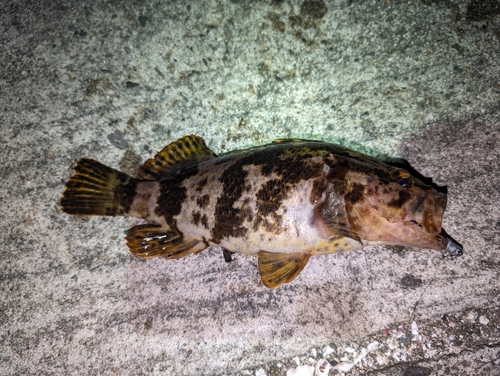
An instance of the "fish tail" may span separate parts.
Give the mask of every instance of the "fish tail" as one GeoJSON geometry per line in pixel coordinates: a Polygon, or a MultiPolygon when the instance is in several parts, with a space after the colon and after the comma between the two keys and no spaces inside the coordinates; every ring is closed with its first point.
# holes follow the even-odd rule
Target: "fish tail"
{"type": "Polygon", "coordinates": [[[126,215],[134,197],[137,180],[124,173],[111,168],[97,161],[89,159],[80,159],[75,167],[75,175],[70,178],[66,184],[66,189],[63,193],[63,197],[60,202],[60,206],[65,213],[77,215],[114,216],[126,215]]]}

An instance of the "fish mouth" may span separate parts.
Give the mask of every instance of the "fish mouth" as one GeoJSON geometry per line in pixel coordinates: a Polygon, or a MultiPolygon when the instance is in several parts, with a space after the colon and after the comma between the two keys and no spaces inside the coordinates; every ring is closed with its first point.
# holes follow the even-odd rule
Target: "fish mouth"
{"type": "MultiPolygon", "coordinates": [[[[459,256],[463,255],[463,246],[446,233],[444,229],[440,229],[442,230],[436,236],[436,241],[440,244],[442,249],[446,250],[451,256],[459,256]]],[[[406,222],[422,229],[423,229],[423,226],[414,220],[406,222]]]]}

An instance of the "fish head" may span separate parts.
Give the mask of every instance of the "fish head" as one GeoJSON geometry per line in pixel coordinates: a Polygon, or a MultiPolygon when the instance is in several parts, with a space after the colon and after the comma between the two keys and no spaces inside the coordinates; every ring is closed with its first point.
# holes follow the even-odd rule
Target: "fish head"
{"type": "Polygon", "coordinates": [[[345,177],[345,196],[346,210],[352,230],[368,244],[388,244],[440,250],[447,248],[447,240],[441,233],[442,218],[447,202],[446,194],[439,192],[431,186],[427,185],[403,169],[397,168],[372,160],[351,162],[345,177]]]}

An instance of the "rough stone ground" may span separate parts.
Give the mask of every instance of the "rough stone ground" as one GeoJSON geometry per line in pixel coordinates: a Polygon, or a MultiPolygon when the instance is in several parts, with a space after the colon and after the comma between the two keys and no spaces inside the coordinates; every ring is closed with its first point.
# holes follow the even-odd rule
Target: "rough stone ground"
{"type": "Polygon", "coordinates": [[[347,1],[116,1],[67,1],[40,2],[8,0],[0,2],[0,170],[1,174],[0,343],[1,374],[155,375],[309,375],[322,358],[330,362],[323,374],[424,375],[500,375],[500,313],[500,176],[499,113],[500,93],[500,7],[498,1],[347,1]],[[407,159],[413,168],[448,190],[449,202],[443,225],[465,248],[462,258],[444,257],[437,251],[375,247],[313,259],[295,282],[270,292],[259,283],[255,258],[239,256],[228,265],[216,249],[178,261],[140,260],[128,254],[122,233],[136,222],[122,218],[74,218],[60,212],[57,201],[77,159],[88,156],[130,173],[166,144],[190,133],[200,134],[217,153],[267,142],[274,138],[302,137],[341,142],[369,153],[407,159]]]}

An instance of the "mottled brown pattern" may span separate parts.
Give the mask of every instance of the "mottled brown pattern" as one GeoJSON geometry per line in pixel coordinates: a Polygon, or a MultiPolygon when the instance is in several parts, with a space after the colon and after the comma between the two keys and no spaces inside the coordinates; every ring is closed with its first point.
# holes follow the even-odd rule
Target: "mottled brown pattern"
{"type": "Polygon", "coordinates": [[[242,215],[247,221],[251,222],[254,218],[254,214],[255,208],[251,207],[250,206],[248,202],[246,203],[244,203],[241,208],[240,211],[242,215]]]}
{"type": "Polygon", "coordinates": [[[202,196],[197,198],[197,204],[199,207],[203,209],[208,207],[210,202],[210,198],[208,194],[206,194],[202,196]]]}
{"type": "Polygon", "coordinates": [[[412,196],[409,192],[405,191],[399,191],[398,198],[399,199],[394,199],[389,202],[388,205],[394,207],[402,207],[412,196]]]}
{"type": "Polygon", "coordinates": [[[156,209],[156,214],[164,217],[167,223],[172,229],[176,229],[177,227],[173,218],[181,212],[182,204],[185,200],[187,196],[185,187],[180,187],[181,182],[165,181],[160,183],[160,195],[156,209]]]}
{"type": "Polygon", "coordinates": [[[344,180],[346,175],[349,171],[352,171],[349,166],[354,164],[356,163],[351,162],[350,165],[348,160],[344,158],[336,158],[335,161],[337,163],[330,166],[331,167],[327,175],[327,179],[330,180],[344,180]]]}
{"type": "Polygon", "coordinates": [[[354,204],[362,200],[363,200],[364,194],[364,187],[363,185],[358,183],[354,183],[350,189],[346,196],[346,200],[347,200],[352,204],[354,204]]]}
{"type": "Polygon", "coordinates": [[[197,212],[194,212],[192,217],[192,221],[194,225],[198,225],[199,224],[201,219],[201,215],[199,211],[195,211],[197,212]]]}
{"type": "Polygon", "coordinates": [[[201,218],[201,224],[207,229],[209,228],[208,221],[206,214],[202,214],[204,215],[201,218]]]}
{"type": "MultiPolygon", "coordinates": [[[[115,200],[122,206],[125,213],[129,211],[133,201],[136,194],[137,180],[132,179],[125,185],[119,185],[115,191],[115,200]]],[[[120,180],[123,182],[127,180],[123,176],[120,180]]]]}
{"type": "MultiPolygon", "coordinates": [[[[258,229],[260,225],[265,225],[266,229],[274,231],[279,231],[282,219],[280,215],[274,214],[270,222],[269,214],[277,211],[288,196],[290,191],[298,182],[312,178],[321,174],[323,162],[313,162],[311,157],[328,155],[323,143],[305,143],[297,148],[295,143],[284,143],[269,145],[264,148],[256,148],[248,150],[244,156],[226,169],[219,180],[223,183],[223,191],[217,202],[215,212],[215,225],[212,231],[213,241],[217,242],[224,237],[233,236],[242,236],[249,230],[241,225],[246,220],[254,220],[253,228],[258,229]],[[261,166],[261,172],[265,176],[275,173],[279,177],[266,182],[257,194],[257,212],[254,219],[250,216],[252,211],[234,208],[234,203],[241,197],[244,190],[247,172],[242,168],[247,165],[261,166]]],[[[232,153],[222,157],[225,162],[232,153]]]]}
{"type": "Polygon", "coordinates": [[[313,205],[314,204],[320,199],[321,199],[323,193],[326,189],[328,185],[328,182],[326,178],[317,178],[313,183],[313,185],[310,197],[310,201],[313,205]]]}
{"type": "Polygon", "coordinates": [[[190,177],[197,174],[198,170],[198,164],[194,164],[192,165],[188,165],[184,168],[177,171],[174,180],[173,178],[160,180],[160,194],[155,211],[157,215],[164,217],[168,225],[173,229],[177,229],[174,217],[175,216],[181,213],[182,204],[183,204],[187,197],[187,189],[182,186],[183,182],[190,177]]]}
{"type": "Polygon", "coordinates": [[[208,179],[206,176],[200,180],[196,188],[196,192],[202,192],[204,187],[207,185],[208,179]]]}
{"type": "Polygon", "coordinates": [[[246,217],[242,211],[233,207],[235,202],[240,198],[243,192],[244,183],[248,173],[242,169],[243,164],[238,163],[225,170],[219,179],[223,185],[223,190],[220,197],[218,198],[214,214],[215,224],[211,231],[212,241],[218,243],[222,238],[230,236],[236,237],[245,235],[248,229],[242,225],[246,217]]]}
{"type": "Polygon", "coordinates": [[[393,181],[390,172],[385,169],[379,167],[383,164],[379,161],[374,161],[370,158],[362,155],[337,155],[333,158],[334,164],[329,164],[331,168],[328,174],[328,179],[333,179],[344,180],[347,173],[359,173],[378,177],[380,183],[384,184],[393,181]]]}
{"type": "MultiPolygon", "coordinates": [[[[273,164],[274,171],[278,174],[281,178],[268,181],[257,194],[258,209],[254,225],[255,230],[262,223],[264,218],[270,216],[274,219],[275,226],[274,230],[278,233],[281,231],[282,215],[276,214],[280,208],[284,199],[288,197],[291,189],[298,183],[320,175],[323,164],[322,162],[313,162],[310,158],[305,160],[297,159],[293,152],[297,152],[302,156],[307,153],[310,157],[316,153],[306,148],[302,149],[289,149],[287,158],[279,159],[273,164]]],[[[286,208],[282,208],[283,212],[286,213],[286,208]]],[[[268,219],[265,224],[269,226],[268,219]]]]}
{"type": "Polygon", "coordinates": [[[266,217],[271,213],[276,214],[272,217],[276,222],[276,230],[279,231],[279,225],[281,224],[282,216],[275,213],[281,205],[281,199],[286,192],[287,188],[287,185],[282,178],[271,180],[264,184],[261,189],[257,192],[256,197],[258,210],[257,211],[256,218],[254,222],[254,230],[257,230],[261,224],[264,224],[267,231],[272,231],[272,225],[266,217]]]}

